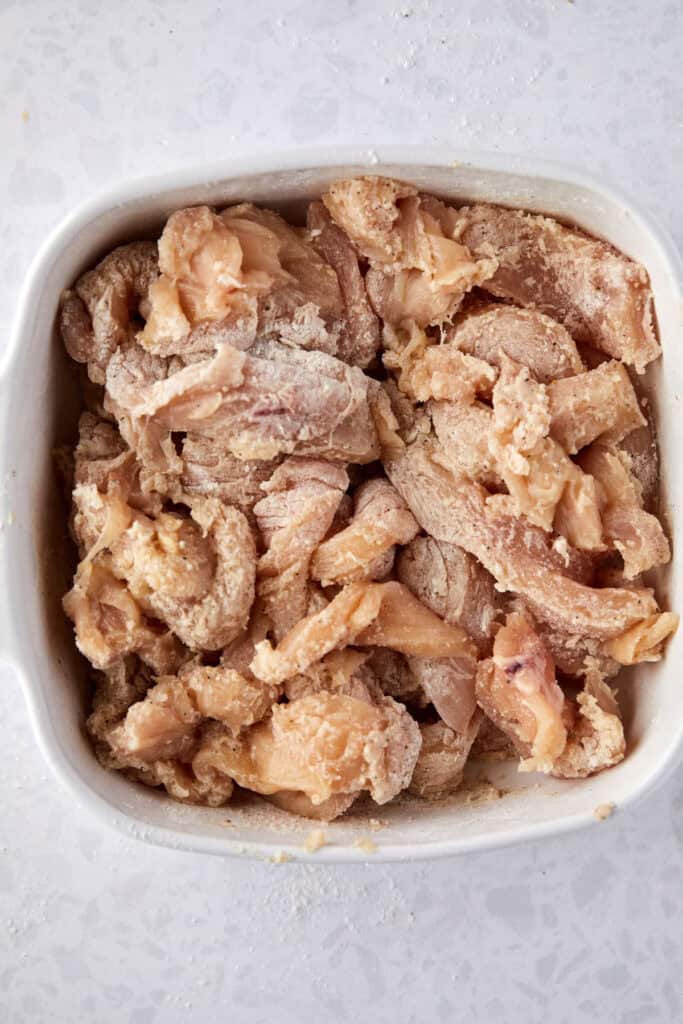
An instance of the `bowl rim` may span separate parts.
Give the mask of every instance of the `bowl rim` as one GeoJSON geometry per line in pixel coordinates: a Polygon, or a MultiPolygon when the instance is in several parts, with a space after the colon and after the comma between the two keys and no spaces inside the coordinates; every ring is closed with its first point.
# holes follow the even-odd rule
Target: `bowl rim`
{"type": "MultiPolygon", "coordinates": [[[[356,145],[299,148],[227,158],[209,164],[195,163],[157,174],[127,178],[108,186],[76,206],[54,227],[36,253],[21,287],[9,341],[0,365],[0,413],[5,385],[11,380],[30,306],[39,298],[44,276],[84,226],[115,208],[168,192],[221,183],[234,177],[344,167],[362,167],[367,174],[382,174],[389,164],[393,174],[397,166],[412,168],[467,166],[484,171],[513,174],[529,179],[547,179],[586,189],[623,208],[655,244],[683,303],[683,263],[668,231],[622,191],[569,164],[531,157],[450,147],[389,144],[371,149],[356,145]]],[[[0,664],[19,678],[33,731],[44,757],[59,782],[78,803],[104,825],[126,835],[163,847],[222,856],[245,856],[268,860],[279,850],[295,860],[319,863],[357,863],[364,859],[362,851],[346,845],[328,845],[313,854],[289,842],[244,840],[201,834],[179,828],[149,824],[132,813],[123,813],[92,787],[70,762],[53,731],[48,703],[41,685],[31,680],[21,664],[21,652],[12,649],[12,604],[6,601],[5,621],[0,623],[0,664]]],[[[596,825],[595,816],[588,810],[472,837],[397,844],[381,843],[371,860],[381,862],[439,859],[465,853],[502,848],[596,825]]],[[[683,758],[683,725],[677,740],[630,791],[620,799],[619,809],[632,806],[669,777],[683,758]]],[[[7,531],[0,535],[0,552],[7,542],[7,531]]],[[[0,571],[5,579],[4,559],[0,558],[0,571]]]]}

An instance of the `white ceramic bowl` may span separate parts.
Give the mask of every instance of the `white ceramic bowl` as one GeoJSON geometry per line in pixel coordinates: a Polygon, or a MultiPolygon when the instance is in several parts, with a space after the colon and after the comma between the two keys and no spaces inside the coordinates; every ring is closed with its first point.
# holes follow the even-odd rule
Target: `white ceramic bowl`
{"type": "MultiPolygon", "coordinates": [[[[88,700],[83,661],[75,653],[71,628],[61,612],[60,598],[69,583],[63,515],[51,457],[55,445],[74,438],[78,401],[71,372],[54,325],[60,291],[116,244],[157,232],[169,212],[191,203],[227,204],[247,200],[268,204],[296,216],[298,207],[339,176],[371,172],[408,179],[430,192],[460,200],[485,200],[554,214],[604,238],[645,265],[651,278],[665,360],[649,374],[649,385],[657,387],[665,498],[674,514],[683,498],[679,397],[683,392],[683,362],[678,353],[682,324],[681,265],[673,244],[651,221],[615,192],[569,169],[509,156],[464,154],[442,149],[387,147],[378,155],[355,149],[298,152],[234,161],[125,184],[83,205],[55,230],[35,259],[21,296],[12,342],[0,372],[0,655],[21,678],[37,739],[52,769],[72,795],[105,822],[155,843],[191,850],[236,855],[274,856],[279,850],[303,860],[302,839],[312,825],[284,816],[278,825],[260,812],[247,814],[230,806],[216,810],[180,806],[99,766],[82,728],[88,700]]],[[[390,824],[373,835],[379,860],[437,857],[550,835],[593,822],[596,806],[609,802],[622,808],[651,788],[675,764],[683,736],[683,689],[680,682],[682,633],[672,641],[664,662],[632,671],[620,689],[625,698],[629,753],[621,765],[590,780],[567,783],[518,775],[510,765],[498,769],[495,780],[516,791],[487,804],[397,805],[368,812],[390,824]]],[[[356,860],[364,853],[352,843],[368,826],[341,821],[325,828],[330,844],[314,855],[320,861],[356,860]]],[[[683,609],[679,560],[676,556],[662,583],[671,607],[683,609]]]]}

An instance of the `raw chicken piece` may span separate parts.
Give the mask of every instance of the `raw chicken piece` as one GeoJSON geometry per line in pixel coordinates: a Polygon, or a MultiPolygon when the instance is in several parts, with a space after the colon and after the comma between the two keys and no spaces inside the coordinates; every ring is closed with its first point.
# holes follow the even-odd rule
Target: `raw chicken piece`
{"type": "MultiPolygon", "coordinates": [[[[220,758],[220,752],[211,740],[212,727],[218,724],[209,722],[205,727],[207,734],[206,749],[197,764],[202,777],[196,774],[191,764],[172,758],[147,763],[129,758],[120,763],[118,767],[127,768],[126,774],[145,785],[158,786],[163,785],[170,798],[182,804],[197,804],[208,807],[220,807],[230,799],[234,785],[232,780],[215,768],[215,762],[220,758]]],[[[198,751],[203,747],[200,738],[195,741],[198,751]]],[[[204,732],[203,728],[198,735],[204,732]]]]}
{"type": "Polygon", "coordinates": [[[350,648],[329,653],[320,661],[309,667],[306,673],[293,677],[284,683],[284,694],[290,702],[308,694],[324,692],[339,693],[372,703],[378,694],[373,675],[364,667],[369,653],[350,648]]]}
{"type": "Polygon", "coordinates": [[[194,744],[194,733],[202,717],[187,689],[174,677],[165,677],[149,690],[143,699],[129,708],[122,723],[109,733],[108,740],[114,752],[125,758],[148,762],[187,755],[194,744]]]}
{"type": "Polygon", "coordinates": [[[671,551],[668,539],[658,519],[641,508],[616,504],[603,509],[602,516],[605,534],[608,541],[612,542],[624,559],[624,576],[626,580],[632,580],[652,568],[667,564],[671,558],[671,551]]]}
{"type": "Polygon", "coordinates": [[[454,473],[464,475],[493,489],[500,488],[502,481],[497,466],[497,461],[491,448],[493,420],[491,409],[479,402],[468,405],[457,402],[430,402],[429,409],[435,432],[440,442],[449,466],[454,473]]]}
{"type": "Polygon", "coordinates": [[[377,707],[343,694],[321,693],[300,698],[288,704],[274,706],[271,718],[251,728],[238,739],[226,744],[225,772],[243,787],[264,794],[273,794],[284,790],[304,793],[315,806],[337,794],[348,794],[368,790],[376,802],[385,804],[407,786],[411,778],[421,743],[419,728],[401,705],[385,696],[377,707]]]}
{"type": "Polygon", "coordinates": [[[183,789],[182,798],[190,802],[220,804],[231,796],[231,786],[220,785],[214,769],[220,770],[220,737],[226,734],[234,736],[264,718],[279,694],[276,689],[245,678],[230,669],[196,665],[176,676],[164,676],[136,703],[129,707],[122,724],[107,731],[106,738],[118,767],[133,767],[152,774],[142,780],[154,785],[163,784],[174,797],[183,789]],[[219,730],[206,724],[198,737],[197,730],[204,717],[221,723],[219,730]],[[192,770],[179,762],[191,760],[192,770]],[[159,771],[161,761],[167,766],[159,771]],[[168,762],[177,757],[180,761],[168,762]]]}
{"type": "Polygon", "coordinates": [[[144,784],[155,787],[163,786],[173,799],[185,803],[220,807],[230,799],[234,786],[232,779],[222,771],[222,740],[229,735],[219,722],[207,722],[196,730],[195,735],[181,759],[173,758],[164,758],[148,762],[129,756],[123,758],[118,767],[131,767],[128,773],[144,784]]]}
{"type": "MultiPolygon", "coordinates": [[[[604,653],[602,640],[594,637],[568,634],[555,630],[542,621],[534,621],[534,628],[552,657],[557,670],[569,676],[579,678],[585,675],[587,663],[596,664],[604,678],[616,675],[620,667],[618,663],[604,653]]],[[[528,616],[527,611],[520,602],[520,609],[528,616]]]]}
{"type": "Polygon", "coordinates": [[[550,433],[571,455],[596,439],[619,441],[630,432],[646,423],[639,406],[637,397],[627,371],[620,362],[610,361],[584,373],[551,382],[548,386],[551,419],[550,433]]]}
{"type": "Polygon", "coordinates": [[[390,266],[399,262],[402,254],[403,240],[397,228],[400,215],[398,202],[404,198],[417,196],[415,186],[379,176],[364,176],[351,179],[345,179],[332,184],[322,200],[332,217],[363,255],[379,264],[390,266]]]}
{"type": "Polygon", "coordinates": [[[304,817],[325,822],[332,821],[347,811],[357,798],[358,793],[342,794],[335,794],[319,804],[313,804],[309,797],[301,792],[284,790],[267,796],[268,801],[285,811],[304,817]]]}
{"type": "Polygon", "coordinates": [[[400,214],[396,229],[401,238],[400,255],[394,266],[373,259],[366,278],[368,293],[374,308],[386,323],[398,324],[405,319],[412,319],[421,326],[438,325],[451,318],[461,305],[464,295],[477,285],[481,285],[496,269],[496,261],[487,259],[474,260],[468,249],[443,232],[440,223],[422,207],[420,197],[408,197],[399,201],[400,214]]]}
{"type": "Polygon", "coordinates": [[[397,548],[393,546],[371,561],[368,565],[364,573],[364,577],[369,580],[377,582],[389,582],[393,577],[393,571],[396,552],[397,548]]]}
{"type": "Polygon", "coordinates": [[[446,335],[446,340],[465,353],[500,367],[500,354],[504,353],[518,363],[529,368],[536,380],[546,384],[556,379],[582,373],[584,366],[574,341],[564,327],[552,318],[534,310],[499,304],[488,304],[461,317],[446,335]]]}
{"type": "Polygon", "coordinates": [[[380,584],[352,584],[341,591],[322,611],[304,618],[283,639],[275,650],[267,639],[256,644],[256,654],[251,664],[251,670],[258,678],[276,684],[304,672],[331,651],[353,642],[362,629],[378,615],[381,604],[380,584]]]}
{"type": "MultiPolygon", "coordinates": [[[[180,674],[176,684],[187,692],[202,717],[219,720],[233,736],[264,718],[279,696],[279,691],[276,687],[268,686],[248,675],[244,675],[222,665],[213,667],[198,665],[180,674]]],[[[173,677],[165,677],[169,684],[173,677]]]]}
{"type": "Polygon", "coordinates": [[[284,273],[273,276],[273,286],[259,298],[258,326],[259,336],[274,336],[286,344],[305,349],[315,349],[336,355],[340,332],[343,328],[345,307],[342,289],[335,270],[310,242],[304,230],[293,227],[275,212],[245,203],[221,211],[220,219],[240,237],[243,249],[253,261],[257,259],[262,247],[261,233],[268,232],[278,243],[277,258],[284,273]],[[246,237],[257,231],[248,246],[246,237]]]}
{"type": "Polygon", "coordinates": [[[151,677],[137,657],[130,655],[116,662],[107,670],[95,673],[95,689],[91,711],[85,726],[97,745],[98,754],[104,754],[108,749],[107,740],[109,733],[124,717],[129,707],[143,698],[152,684],[151,677]]]}
{"type": "Polygon", "coordinates": [[[564,701],[563,694],[555,679],[555,669],[550,655],[527,618],[517,612],[507,616],[506,625],[497,633],[491,659],[480,663],[476,681],[477,700],[487,716],[506,733],[525,758],[520,764],[520,770],[549,772],[565,746],[567,735],[562,716],[564,701]]]}
{"type": "MultiPolygon", "coordinates": [[[[96,648],[103,638],[101,627],[121,626],[121,614],[128,625],[118,639],[128,644],[141,624],[141,611],[166,623],[181,640],[194,649],[216,649],[233,639],[246,624],[254,594],[255,550],[252,536],[243,514],[212,499],[194,499],[191,511],[192,519],[173,513],[162,513],[154,519],[134,510],[115,491],[102,496],[93,485],[80,485],[73,494],[76,511],[74,526],[87,555],[79,565],[73,590],[65,599],[65,608],[72,618],[78,615],[84,630],[92,629],[92,641],[96,648]],[[120,607],[120,617],[97,622],[102,602],[120,607]],[[105,577],[112,574],[127,585],[119,588],[105,577]],[[97,564],[105,556],[107,565],[97,564]]],[[[143,650],[137,646],[126,650],[143,650]]]]}
{"type": "Polygon", "coordinates": [[[192,519],[164,512],[154,520],[139,513],[135,515],[131,524],[111,546],[114,574],[126,581],[130,591],[145,611],[166,623],[181,640],[194,650],[217,650],[234,639],[247,623],[254,595],[255,563],[255,546],[248,524],[242,513],[213,499],[194,499],[190,510],[192,519]]]}
{"type": "Polygon", "coordinates": [[[425,799],[441,799],[453,793],[461,784],[465,765],[480,726],[483,717],[479,711],[473,718],[465,734],[459,734],[442,722],[420,725],[422,744],[408,791],[425,799]]]}
{"type": "Polygon", "coordinates": [[[257,337],[258,319],[256,307],[251,305],[242,311],[233,313],[220,320],[201,320],[194,325],[186,336],[175,341],[165,340],[161,343],[152,344],[162,352],[173,359],[176,369],[210,358],[218,348],[227,343],[243,352],[251,348],[257,337]]]}
{"type": "Polygon", "coordinates": [[[425,209],[412,187],[386,179],[366,177],[336,182],[322,199],[333,218],[363,255],[370,259],[371,267],[366,278],[368,293],[376,312],[388,323],[396,325],[409,318],[422,326],[443,323],[457,310],[465,293],[488,278],[497,267],[494,259],[473,260],[468,249],[444,231],[438,219],[425,209]]]}
{"type": "Polygon", "coordinates": [[[242,333],[251,341],[255,334],[255,314],[258,297],[271,289],[275,281],[286,278],[278,258],[279,240],[268,231],[257,231],[252,226],[247,232],[249,245],[234,226],[229,226],[205,205],[177,211],[169,217],[159,241],[159,267],[162,274],[149,289],[149,312],[146,325],[140,336],[140,343],[151,352],[163,355],[205,350],[212,347],[201,331],[191,334],[192,327],[207,322],[229,328],[233,343],[242,333]]]}
{"type": "Polygon", "coordinates": [[[664,643],[676,633],[679,623],[679,615],[669,612],[664,612],[651,615],[627,629],[622,634],[611,639],[604,644],[604,652],[622,665],[630,665],[642,662],[654,662],[660,660],[662,656],[664,643]]]}
{"type": "Polygon", "coordinates": [[[477,666],[476,654],[470,653],[456,657],[441,659],[413,657],[407,660],[412,673],[427,698],[446,725],[460,734],[465,734],[476,708],[475,677],[477,666]]]}
{"type": "Polygon", "coordinates": [[[548,434],[550,423],[549,401],[546,386],[535,380],[528,369],[500,352],[500,374],[493,390],[493,425],[496,459],[503,468],[521,474],[529,469],[525,459],[548,434]]]}
{"type": "Polygon", "coordinates": [[[611,690],[603,680],[598,669],[592,668],[587,675],[584,690],[577,696],[574,725],[570,728],[565,749],[552,766],[552,774],[561,778],[584,778],[614,765],[623,759],[625,751],[625,737],[618,706],[611,690]]]}
{"type": "Polygon", "coordinates": [[[503,370],[494,390],[495,415],[487,406],[477,403],[467,406],[453,402],[430,402],[432,421],[449,469],[456,475],[462,474],[491,488],[499,488],[504,480],[510,494],[491,499],[500,512],[526,516],[531,522],[545,530],[554,529],[569,539],[573,546],[589,551],[603,549],[602,526],[593,482],[578,469],[557,443],[543,434],[548,425],[544,386],[529,379],[526,368],[518,366],[502,355],[503,370]]]}
{"type": "Polygon", "coordinates": [[[221,665],[233,669],[243,676],[251,677],[250,665],[255,655],[256,645],[267,637],[271,627],[270,621],[264,613],[261,603],[257,597],[252,606],[249,622],[246,628],[238,637],[225,647],[221,655],[221,665]]]}
{"type": "Polygon", "coordinates": [[[79,418],[79,439],[74,452],[73,486],[78,489],[82,485],[93,485],[103,492],[116,487],[130,506],[149,515],[158,515],[162,510],[164,499],[162,494],[154,488],[158,484],[163,487],[168,481],[159,479],[153,474],[148,473],[125,443],[114,425],[87,411],[79,418]]]}
{"type": "Polygon", "coordinates": [[[468,665],[476,656],[476,647],[461,627],[454,624],[447,624],[417,600],[408,588],[397,582],[392,581],[373,585],[381,589],[379,611],[371,622],[356,636],[356,643],[363,645],[385,646],[416,658],[461,660],[468,665]]]}
{"type": "Polygon", "coordinates": [[[206,736],[196,741],[197,751],[192,763],[185,763],[177,759],[161,759],[147,764],[137,761],[133,770],[126,773],[146,785],[154,787],[163,786],[173,799],[182,803],[220,807],[230,800],[234,787],[233,781],[220,771],[220,737],[215,735],[222,727],[217,723],[208,723],[200,732],[206,736]],[[196,772],[193,766],[196,759],[196,772]]]}
{"type": "Polygon", "coordinates": [[[367,664],[373,673],[381,689],[386,695],[390,696],[403,703],[408,703],[423,707],[429,703],[422,688],[409,666],[408,661],[404,656],[388,648],[376,647],[370,654],[367,664]]]}
{"type": "Polygon", "coordinates": [[[650,403],[643,409],[647,419],[647,424],[628,433],[618,445],[619,450],[627,456],[631,473],[639,482],[642,492],[643,507],[650,512],[657,512],[659,477],[659,456],[656,432],[650,403]]]}
{"type": "Polygon", "coordinates": [[[141,387],[108,381],[109,390],[119,410],[130,420],[133,446],[137,449],[149,437],[148,448],[170,438],[171,431],[186,431],[221,441],[229,451],[243,459],[271,459],[279,454],[296,452],[361,463],[372,461],[379,456],[379,446],[369,403],[369,382],[362,372],[320,352],[297,351],[271,342],[253,350],[263,354],[260,358],[225,345],[210,360],[184,368],[167,379],[141,387]]]}
{"type": "Polygon", "coordinates": [[[72,532],[82,555],[82,559],[77,571],[77,576],[84,568],[87,563],[94,562],[97,556],[112,545],[130,525],[136,513],[124,497],[125,491],[115,479],[111,485],[111,489],[102,494],[94,484],[77,484],[72,493],[72,513],[71,524],[72,532]]]}
{"type": "Polygon", "coordinates": [[[149,622],[126,586],[112,572],[110,559],[102,556],[95,562],[86,557],[79,566],[72,589],[63,598],[63,608],[74,624],[77,647],[95,668],[103,670],[112,669],[123,657],[135,653],[156,672],[174,671],[183,660],[184,648],[172,634],[149,622]]]}
{"type": "Polygon", "coordinates": [[[563,632],[608,638],[617,636],[658,609],[653,596],[649,590],[592,589],[570,578],[572,553],[566,554],[569,564],[565,566],[563,557],[531,527],[514,517],[496,516],[486,506],[486,494],[480,486],[462,477],[454,477],[440,461],[438,448],[433,442],[429,445],[411,445],[400,458],[385,463],[387,474],[423,528],[436,539],[456,544],[473,554],[496,579],[499,590],[511,590],[527,598],[534,614],[563,632]]]}
{"type": "Polygon", "coordinates": [[[602,552],[605,548],[604,524],[601,517],[601,505],[598,487],[593,477],[583,472],[573,464],[571,460],[567,460],[572,467],[556,509],[553,525],[555,532],[560,535],[560,539],[565,538],[576,548],[589,552],[602,552]]]}
{"type": "MultiPolygon", "coordinates": [[[[107,361],[115,347],[116,342],[106,337],[96,339],[91,318],[87,307],[75,290],[65,289],[60,296],[59,313],[59,330],[66,351],[73,360],[88,367],[88,380],[92,382],[93,376],[100,385],[103,381],[107,361]]],[[[127,313],[127,303],[125,308],[127,313]]]]}
{"type": "Polygon", "coordinates": [[[355,513],[349,525],[329,539],[320,544],[311,562],[311,576],[326,586],[333,584],[345,584],[374,578],[378,565],[377,561],[393,549],[394,545],[408,543],[419,530],[419,526],[399,495],[385,478],[368,480],[359,486],[355,494],[355,513]]]}
{"type": "Polygon", "coordinates": [[[348,363],[365,368],[373,361],[380,347],[380,323],[369,302],[356,251],[344,232],[336,225],[322,202],[315,201],[309,204],[307,215],[307,224],[313,245],[336,273],[344,302],[345,313],[337,348],[338,357],[348,363]]]}
{"type": "Polygon", "coordinates": [[[477,394],[489,394],[497,376],[496,370],[484,361],[463,353],[453,345],[434,343],[416,323],[407,321],[398,329],[385,324],[383,335],[385,351],[383,361],[386,368],[398,372],[397,384],[400,390],[414,400],[424,402],[430,399],[447,400],[468,404],[472,402],[477,394]]]}
{"type": "Polygon", "coordinates": [[[628,457],[623,451],[594,443],[581,453],[580,465],[597,480],[601,490],[602,502],[601,513],[606,537],[623,557],[625,578],[629,580],[654,567],[668,563],[671,556],[669,542],[658,519],[642,508],[642,492],[639,482],[631,472],[628,457]]]}
{"type": "Polygon", "coordinates": [[[300,621],[283,639],[275,651],[267,640],[257,645],[257,654],[250,668],[257,677],[276,684],[304,671],[330,651],[354,642],[363,645],[391,647],[404,653],[421,657],[457,657],[470,655],[474,648],[460,627],[447,625],[415,599],[408,589],[393,581],[382,584],[366,583],[352,584],[344,588],[325,609],[300,621]]]}
{"type": "Polygon", "coordinates": [[[249,518],[257,501],[263,497],[262,484],[269,480],[279,463],[278,459],[266,460],[242,460],[231,454],[220,441],[189,433],[184,439],[182,445],[182,469],[180,481],[183,492],[193,496],[215,497],[226,504],[237,507],[249,518]]]}
{"type": "Polygon", "coordinates": [[[426,537],[420,537],[413,540],[401,553],[397,562],[397,578],[407,586],[421,602],[448,623],[459,625],[474,641],[482,654],[489,653],[501,606],[501,598],[496,592],[494,579],[475,558],[456,545],[426,537]]]}
{"type": "Polygon", "coordinates": [[[514,515],[525,515],[529,521],[545,530],[551,530],[557,507],[572,469],[572,465],[559,445],[547,439],[550,417],[546,388],[531,377],[529,370],[500,353],[501,372],[493,392],[493,414],[489,448],[499,472],[507,487],[510,496],[497,500],[499,507],[508,508],[514,515]]]}
{"type": "Polygon", "coordinates": [[[85,412],[80,415],[78,426],[78,441],[74,451],[74,485],[83,484],[94,484],[99,490],[106,490],[110,476],[119,469],[128,450],[116,427],[112,424],[89,412],[85,412]]]}
{"type": "Polygon", "coordinates": [[[342,497],[349,484],[348,475],[342,467],[320,460],[290,457],[273,474],[263,487],[268,493],[254,505],[254,515],[267,549],[257,563],[257,591],[265,613],[272,623],[275,639],[280,640],[306,613],[308,601],[308,582],[311,571],[311,559],[318,546],[329,530],[342,497]]]}
{"type": "Polygon", "coordinates": [[[105,381],[105,392],[104,405],[107,412],[118,420],[121,429],[120,416],[125,411],[118,408],[115,397],[120,392],[124,392],[130,389],[142,389],[163,380],[185,366],[185,362],[174,356],[167,357],[151,353],[135,341],[124,341],[113,354],[107,365],[105,381]]]}
{"type": "MultiPolygon", "coordinates": [[[[337,513],[345,491],[349,484],[349,477],[344,467],[338,463],[326,460],[295,457],[289,457],[281,463],[270,478],[262,486],[262,491],[269,495],[284,494],[301,487],[312,485],[341,492],[336,496],[335,513],[337,513]]],[[[277,502],[271,506],[264,508],[263,512],[257,510],[261,520],[259,526],[266,544],[270,545],[275,535],[281,528],[288,516],[277,502]]]]}
{"type": "Polygon", "coordinates": [[[492,427],[489,439],[489,449],[496,466],[508,489],[509,496],[492,498],[501,510],[524,516],[532,523],[547,531],[554,528],[579,549],[602,550],[602,527],[594,481],[582,473],[557,442],[546,436],[551,422],[547,388],[532,378],[528,369],[500,353],[501,372],[494,389],[492,427]]]}
{"type": "MultiPolygon", "coordinates": [[[[571,463],[559,445],[547,438],[537,444],[535,451],[524,454],[525,470],[521,473],[513,470],[508,462],[500,460],[501,475],[508,490],[508,495],[496,495],[490,500],[497,512],[526,517],[529,522],[546,531],[551,531],[556,520],[559,507],[569,481],[575,474],[571,463]]],[[[571,541],[574,546],[583,548],[583,538],[579,530],[571,529],[571,541]]],[[[565,521],[561,523],[566,530],[569,524],[565,521]]],[[[502,447],[495,446],[494,451],[500,452],[502,447]]]]}
{"type": "Polygon", "coordinates": [[[178,370],[177,360],[152,354],[133,341],[120,346],[112,356],[107,366],[104,403],[105,411],[115,418],[124,441],[135,454],[150,481],[148,486],[155,486],[163,493],[175,494],[178,475],[182,468],[182,462],[178,455],[169,431],[146,423],[144,429],[118,400],[118,395],[144,394],[148,388],[165,380],[178,370]]]}
{"type": "Polygon", "coordinates": [[[476,660],[472,655],[441,659],[412,657],[407,659],[390,649],[376,648],[368,663],[384,692],[398,700],[422,707],[432,703],[440,717],[452,728],[461,733],[466,731],[476,706],[474,687],[476,660]]]}
{"type": "Polygon", "coordinates": [[[458,227],[454,235],[478,258],[487,257],[497,260],[497,268],[481,285],[491,294],[546,313],[562,322],[576,340],[591,344],[615,358],[634,366],[638,372],[661,354],[653,324],[653,303],[646,270],[605,244],[566,227],[547,217],[481,204],[458,209],[458,227]]]}
{"type": "Polygon", "coordinates": [[[393,274],[371,266],[366,277],[367,292],[373,308],[386,324],[397,325],[408,319],[423,327],[442,324],[448,321],[459,308],[466,292],[486,279],[490,274],[489,261],[472,261],[466,248],[449,241],[456,251],[448,260],[449,264],[443,271],[424,271],[414,268],[400,270],[393,274]]]}
{"type": "Polygon", "coordinates": [[[639,481],[630,471],[630,460],[628,456],[613,445],[594,443],[583,451],[578,460],[599,482],[605,506],[617,505],[642,507],[642,492],[639,481]]]}
{"type": "MultiPolygon", "coordinates": [[[[224,769],[224,745],[229,735],[223,725],[217,722],[208,722],[202,728],[198,745],[191,762],[191,779],[193,783],[189,793],[185,798],[188,802],[206,804],[210,806],[221,806],[231,799],[234,786],[233,781],[224,769]]],[[[163,780],[168,790],[168,781],[163,780]]]]}
{"type": "Polygon", "coordinates": [[[146,306],[150,289],[158,275],[156,243],[143,241],[119,247],[109,254],[92,270],[83,275],[76,284],[74,291],[66,291],[62,297],[60,312],[60,329],[67,352],[76,362],[87,363],[89,378],[96,383],[104,384],[106,368],[111,357],[117,348],[134,337],[137,329],[132,320],[146,306]]]}
{"type": "Polygon", "coordinates": [[[140,638],[136,646],[136,652],[139,658],[157,675],[161,675],[178,670],[190,656],[188,650],[172,632],[155,622],[148,621],[146,629],[140,638]]]}
{"type": "MultiPolygon", "coordinates": [[[[496,377],[496,372],[488,363],[465,354],[447,344],[427,346],[421,358],[409,369],[407,384],[409,394],[418,401],[423,402],[430,399],[458,401],[465,403],[473,401],[476,395],[488,395],[496,377]]],[[[385,366],[389,364],[385,355],[385,366]]]]}
{"type": "MultiPolygon", "coordinates": [[[[437,479],[441,478],[443,488],[450,490],[456,480],[458,489],[464,491],[464,496],[471,501],[476,498],[478,506],[484,500],[486,520],[490,523],[494,523],[507,534],[508,545],[513,547],[520,545],[536,560],[545,567],[583,583],[589,583],[594,577],[594,561],[589,555],[568,544],[565,538],[553,539],[548,533],[532,525],[527,520],[507,514],[505,495],[490,494],[468,479],[460,472],[453,470],[440,445],[432,438],[423,438],[405,453],[405,459],[385,460],[385,469],[389,476],[399,466],[418,461],[418,452],[423,449],[419,461],[424,464],[422,455],[439,468],[431,485],[436,485],[437,479]],[[441,469],[447,474],[444,478],[441,469]],[[449,478],[451,483],[445,484],[449,478]]],[[[452,496],[446,494],[447,501],[451,502],[452,496]]],[[[500,591],[501,587],[496,584],[496,589],[500,591]]]]}

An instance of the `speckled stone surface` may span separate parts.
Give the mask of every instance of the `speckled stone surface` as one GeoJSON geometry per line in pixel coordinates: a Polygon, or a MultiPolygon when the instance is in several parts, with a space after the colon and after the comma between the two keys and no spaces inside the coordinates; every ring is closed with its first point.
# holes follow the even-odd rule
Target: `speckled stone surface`
{"type": "MultiPolygon", "coordinates": [[[[250,1024],[293,1024],[302,1020],[389,1022],[479,1021],[636,1024],[681,1021],[683,1011],[683,777],[674,778],[642,805],[572,837],[430,865],[381,866],[370,862],[344,868],[231,862],[154,849],[100,830],[55,787],[36,747],[16,682],[7,672],[0,677],[0,1020],[6,1024],[82,1021],[175,1024],[221,1019],[250,1024]]],[[[358,142],[380,152],[383,141],[423,142],[530,154],[572,161],[634,194],[683,243],[683,70],[683,7],[674,0],[463,0],[444,2],[175,2],[1,1],[0,10],[1,156],[0,330],[4,344],[19,284],[37,244],[66,211],[82,198],[119,179],[237,153],[311,143],[358,142]]]]}

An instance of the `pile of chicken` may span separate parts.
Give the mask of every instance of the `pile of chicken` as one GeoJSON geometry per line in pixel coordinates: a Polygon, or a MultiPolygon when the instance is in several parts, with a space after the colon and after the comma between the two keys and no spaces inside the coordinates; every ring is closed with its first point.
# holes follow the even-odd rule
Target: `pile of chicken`
{"type": "Polygon", "coordinates": [[[305,229],[246,202],[217,212],[203,205],[170,215],[160,239],[118,247],[62,296],[61,329],[66,349],[83,371],[85,407],[70,460],[71,530],[81,560],[63,606],[74,625],[77,646],[95,670],[94,705],[87,724],[101,761],[183,801],[217,806],[230,799],[235,783],[299,814],[328,820],[344,812],[364,790],[380,805],[404,791],[439,798],[458,788],[470,753],[498,750],[520,758],[520,767],[575,779],[609,767],[625,756],[624,731],[609,679],[624,665],[658,659],[678,617],[661,611],[642,574],[670,560],[669,542],[654,512],[658,476],[655,437],[632,381],[659,355],[646,272],[610,247],[545,217],[488,205],[450,206],[401,182],[367,176],[338,182],[309,207],[305,229]]]}

